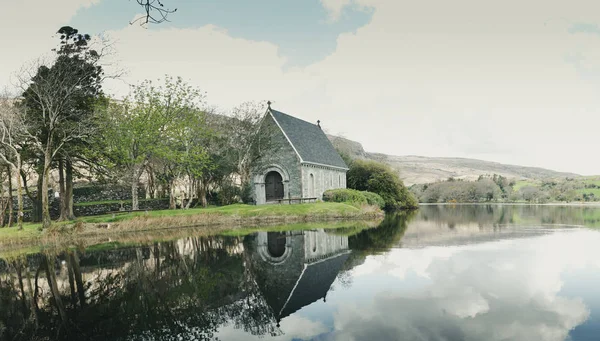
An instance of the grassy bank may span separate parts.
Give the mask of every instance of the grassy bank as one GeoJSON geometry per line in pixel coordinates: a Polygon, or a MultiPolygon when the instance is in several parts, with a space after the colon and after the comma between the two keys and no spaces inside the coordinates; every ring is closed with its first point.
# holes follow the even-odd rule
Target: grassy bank
{"type": "Polygon", "coordinates": [[[370,206],[358,207],[342,203],[311,203],[309,204],[252,206],[248,205],[233,205],[221,207],[192,209],[186,210],[166,210],[83,217],[75,221],[55,223],[51,228],[40,232],[40,224],[26,224],[23,230],[19,231],[15,228],[8,228],[0,229],[0,247],[20,247],[31,245],[62,244],[85,240],[103,240],[120,234],[147,231],[160,231],[161,234],[168,235],[176,232],[177,228],[192,227],[212,234],[242,228],[300,223],[352,220],[368,220],[379,219],[383,217],[383,211],[370,206]]]}

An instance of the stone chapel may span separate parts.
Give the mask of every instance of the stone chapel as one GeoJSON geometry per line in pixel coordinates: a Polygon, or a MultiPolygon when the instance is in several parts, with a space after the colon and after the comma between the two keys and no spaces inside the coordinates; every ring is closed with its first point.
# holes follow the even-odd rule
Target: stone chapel
{"type": "Polygon", "coordinates": [[[278,141],[276,149],[263,153],[252,173],[254,188],[254,199],[256,204],[284,202],[280,199],[310,199],[321,200],[324,192],[329,189],[346,188],[346,174],[348,167],[336,150],[321,128],[319,121],[314,124],[272,109],[270,102],[261,125],[267,125],[272,127],[273,134],[270,138],[278,141]]]}

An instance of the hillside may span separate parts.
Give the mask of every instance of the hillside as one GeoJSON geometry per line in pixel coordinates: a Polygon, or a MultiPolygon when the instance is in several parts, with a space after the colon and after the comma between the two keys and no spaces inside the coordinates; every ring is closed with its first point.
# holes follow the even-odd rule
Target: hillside
{"type": "Polygon", "coordinates": [[[463,158],[411,156],[398,156],[366,152],[360,143],[345,138],[328,135],[329,138],[337,149],[353,158],[373,160],[387,164],[399,171],[401,177],[407,185],[434,182],[440,180],[445,180],[451,177],[469,180],[475,180],[481,175],[488,175],[497,174],[509,178],[524,180],[533,180],[555,178],[578,177],[578,174],[559,172],[541,168],[510,165],[494,162],[463,158]]]}

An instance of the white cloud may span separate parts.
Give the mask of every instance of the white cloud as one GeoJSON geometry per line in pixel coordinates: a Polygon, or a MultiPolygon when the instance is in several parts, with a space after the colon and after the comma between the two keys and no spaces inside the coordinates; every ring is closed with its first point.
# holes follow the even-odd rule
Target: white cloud
{"type": "Polygon", "coordinates": [[[598,172],[600,162],[573,152],[586,150],[595,143],[592,127],[600,124],[600,102],[597,96],[599,85],[582,79],[573,66],[565,62],[565,56],[576,51],[586,55],[587,61],[597,65],[600,39],[595,35],[574,35],[567,32],[572,21],[600,21],[595,2],[584,0],[568,4],[548,4],[543,1],[531,1],[524,5],[516,1],[487,4],[471,0],[447,3],[387,1],[365,1],[359,3],[376,6],[371,23],[354,33],[343,34],[338,40],[337,50],[325,60],[308,68],[327,82],[327,97],[331,99],[336,124],[350,136],[361,135],[368,149],[391,153],[436,155],[445,152],[460,156],[476,156],[584,172],[598,172]],[[357,124],[337,123],[350,116],[371,122],[357,124]],[[483,143],[485,151],[477,150],[483,143]]]}
{"type": "MultiPolygon", "coordinates": [[[[502,162],[538,166],[583,173],[599,173],[600,160],[584,154],[597,144],[596,127],[600,125],[600,35],[585,33],[570,34],[571,23],[600,23],[597,1],[583,0],[549,3],[543,0],[485,3],[475,0],[460,0],[441,3],[436,1],[346,0],[322,0],[323,6],[337,19],[346,5],[373,8],[373,17],[369,23],[355,32],[343,34],[338,38],[336,51],[321,61],[302,69],[284,69],[286,60],[273,43],[232,38],[226,31],[214,26],[177,30],[157,26],[147,30],[132,25],[108,34],[120,42],[116,47],[123,66],[131,69],[124,83],[111,83],[106,87],[120,93],[127,92],[124,84],[171,75],[180,75],[208,92],[209,103],[228,108],[247,100],[272,100],[275,107],[310,121],[321,120],[325,129],[362,142],[368,150],[396,154],[475,157],[502,162]]],[[[35,1],[38,9],[25,33],[1,38],[3,46],[12,46],[2,58],[0,78],[4,80],[27,58],[33,58],[53,46],[42,32],[51,32],[74,13],[77,7],[91,4],[93,0],[63,0],[67,7],[35,1]]],[[[34,0],[9,5],[9,22],[0,23],[3,32],[12,32],[34,0]]]]}
{"type": "Polygon", "coordinates": [[[211,25],[195,29],[167,29],[149,30],[133,25],[118,31],[107,32],[107,36],[112,40],[116,41],[115,48],[121,61],[120,66],[128,70],[127,75],[120,81],[109,83],[107,88],[111,91],[122,95],[127,92],[127,84],[134,84],[144,79],[158,79],[165,75],[180,76],[208,93],[208,99],[211,104],[226,107],[230,107],[249,100],[271,100],[275,103],[295,98],[302,95],[302,91],[313,86],[311,76],[292,70],[285,73],[281,71],[286,59],[279,56],[277,46],[266,42],[257,42],[233,38],[228,35],[226,31],[211,25]]]}
{"type": "Polygon", "coordinates": [[[419,273],[430,279],[418,287],[399,286],[392,288],[374,285],[367,289],[375,295],[370,304],[348,302],[338,306],[334,319],[334,331],[329,335],[330,339],[341,340],[394,339],[401,335],[403,340],[537,340],[560,341],[565,340],[570,330],[585,321],[589,316],[589,310],[580,299],[567,298],[560,295],[564,271],[573,269],[600,270],[600,252],[597,247],[600,242],[600,234],[592,231],[571,231],[539,237],[447,248],[446,254],[438,252],[439,248],[430,248],[414,250],[393,250],[385,256],[372,256],[368,267],[384,269],[392,265],[398,265],[398,271],[388,272],[403,279],[408,272],[419,273]]]}
{"type": "Polygon", "coordinates": [[[56,47],[57,43],[54,33],[62,26],[68,24],[69,19],[82,7],[87,7],[99,2],[101,0],[59,0],[53,1],[21,0],[19,1],[7,1],[2,6],[2,20],[0,20],[0,31],[4,33],[0,38],[0,46],[2,46],[0,54],[0,87],[10,86],[10,81],[15,72],[18,72],[25,62],[32,60],[42,55],[48,54],[52,48],[56,47]]]}

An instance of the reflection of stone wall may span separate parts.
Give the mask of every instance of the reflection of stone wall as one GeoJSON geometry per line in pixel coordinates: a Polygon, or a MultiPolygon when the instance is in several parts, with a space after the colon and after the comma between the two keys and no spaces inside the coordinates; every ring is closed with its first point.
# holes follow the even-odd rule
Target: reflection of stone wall
{"type": "MultiPolygon", "coordinates": [[[[325,294],[341,267],[336,263],[333,269],[329,263],[333,258],[343,262],[346,258],[335,257],[348,251],[348,237],[326,233],[322,228],[318,230],[279,232],[259,232],[255,235],[248,236],[244,244],[252,264],[252,272],[260,289],[269,305],[277,316],[286,315],[284,309],[288,309],[293,295],[296,308],[313,302],[313,297],[297,297],[302,295],[299,288],[302,278],[309,281],[310,285],[316,292],[325,294]],[[280,250],[281,243],[276,243],[274,238],[279,238],[278,241],[285,241],[285,251],[280,250]],[[306,278],[309,272],[318,277],[306,278]],[[321,264],[325,267],[317,269],[315,264],[321,264]]],[[[306,282],[302,288],[307,289],[306,282]]]]}
{"type": "Polygon", "coordinates": [[[318,230],[306,231],[304,233],[304,249],[305,261],[308,262],[332,256],[340,252],[348,249],[348,237],[346,236],[330,234],[326,233],[322,228],[318,230]]]}
{"type": "Polygon", "coordinates": [[[254,275],[257,283],[264,295],[267,302],[273,309],[276,314],[282,309],[285,302],[301,274],[304,267],[304,237],[302,232],[284,232],[278,233],[281,237],[286,239],[286,247],[289,246],[289,252],[277,262],[264,256],[268,249],[267,240],[267,232],[260,232],[256,235],[248,236],[244,244],[250,256],[254,275]]]}

